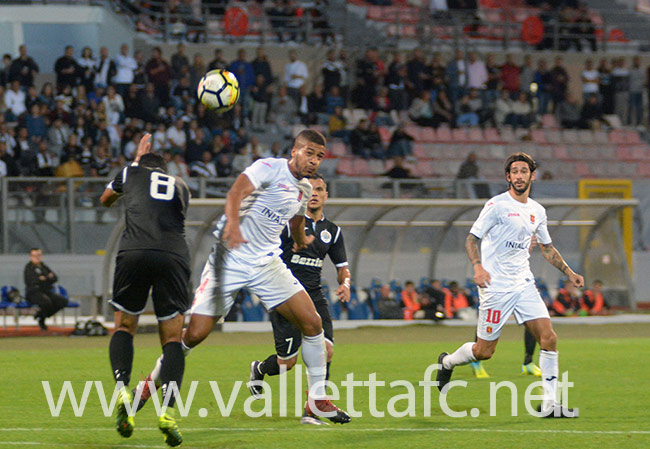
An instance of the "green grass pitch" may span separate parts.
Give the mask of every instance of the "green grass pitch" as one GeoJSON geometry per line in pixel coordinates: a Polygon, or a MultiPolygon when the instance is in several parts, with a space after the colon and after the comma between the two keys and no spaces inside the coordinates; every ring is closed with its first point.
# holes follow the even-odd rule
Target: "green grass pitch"
{"type": "MultiPolygon", "coordinates": [[[[287,377],[288,417],[279,416],[279,399],[273,395],[273,417],[251,418],[244,413],[244,403],[250,396],[245,385],[251,360],[265,358],[274,350],[270,333],[213,334],[188,357],[182,393],[187,394],[191,380],[199,382],[189,415],[180,422],[185,448],[391,448],[401,449],[454,447],[501,448],[518,447],[571,448],[650,447],[650,339],[650,328],[645,324],[628,325],[555,326],[560,339],[560,373],[567,371],[574,385],[569,394],[569,406],[581,409],[578,420],[547,420],[528,415],[524,408],[523,394],[527,385],[537,379],[519,374],[523,353],[523,329],[507,326],[495,355],[485,366],[492,379],[474,380],[469,366],[456,369],[453,379],[469,381],[466,388],[453,388],[447,397],[450,408],[456,411],[479,409],[479,417],[450,418],[441,411],[435,386],[431,392],[431,417],[423,416],[423,389],[417,386],[427,366],[436,362],[440,351],[451,351],[473,337],[473,329],[423,325],[394,328],[365,328],[337,332],[331,380],[339,385],[347,373],[354,373],[355,380],[367,380],[372,372],[382,381],[406,380],[416,385],[415,417],[371,417],[367,387],[355,387],[354,408],[364,414],[347,425],[303,426],[294,415],[294,373],[287,377]],[[511,381],[519,388],[518,416],[509,416],[510,398],[507,389],[499,390],[496,416],[489,416],[489,394],[491,382],[511,381]],[[226,403],[236,380],[243,381],[230,417],[221,417],[209,381],[218,381],[226,403]],[[199,417],[200,408],[208,412],[206,417],[199,417]]],[[[56,403],[64,380],[71,381],[78,399],[87,380],[102,381],[107,391],[113,387],[108,357],[108,337],[83,338],[53,337],[0,340],[0,448],[165,448],[151,403],[137,415],[135,432],[129,440],[116,434],[113,417],[104,417],[95,388],[91,390],[83,417],[76,417],[67,399],[58,418],[51,416],[41,381],[50,381],[56,403]]],[[[160,351],[156,334],[137,335],[132,384],[149,371],[160,351]]],[[[405,387],[385,387],[377,389],[377,409],[386,412],[390,397],[406,393],[405,387]]],[[[279,389],[278,377],[267,379],[274,393],[279,389]]],[[[264,401],[254,401],[252,410],[262,410],[264,401]]],[[[398,411],[407,407],[406,399],[395,403],[398,411]]],[[[342,399],[336,402],[344,408],[346,388],[341,388],[342,399]]]]}

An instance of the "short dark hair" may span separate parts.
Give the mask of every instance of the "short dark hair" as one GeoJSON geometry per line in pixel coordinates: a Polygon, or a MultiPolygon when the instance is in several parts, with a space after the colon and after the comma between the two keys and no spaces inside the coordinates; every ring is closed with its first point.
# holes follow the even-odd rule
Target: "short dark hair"
{"type": "Polygon", "coordinates": [[[310,176],[310,179],[321,180],[322,180],[325,185],[327,186],[327,182],[326,181],[323,177],[323,176],[318,173],[315,173],[310,176]]]}
{"type": "Polygon", "coordinates": [[[321,145],[326,146],[326,139],[323,134],[318,131],[311,129],[305,129],[299,133],[296,137],[295,141],[302,139],[321,145]]]}
{"type": "Polygon", "coordinates": [[[511,155],[506,159],[504,167],[506,174],[510,172],[510,168],[513,163],[519,161],[525,162],[529,167],[531,173],[535,171],[537,167],[537,164],[533,158],[529,155],[523,152],[518,152],[511,155]]]}
{"type": "Polygon", "coordinates": [[[42,251],[41,248],[37,247],[33,247],[30,249],[30,253],[34,251],[42,251]]]}
{"type": "Polygon", "coordinates": [[[167,169],[166,163],[163,157],[157,154],[152,153],[148,153],[141,156],[139,163],[139,167],[140,166],[151,169],[159,169],[166,173],[167,169]]]}

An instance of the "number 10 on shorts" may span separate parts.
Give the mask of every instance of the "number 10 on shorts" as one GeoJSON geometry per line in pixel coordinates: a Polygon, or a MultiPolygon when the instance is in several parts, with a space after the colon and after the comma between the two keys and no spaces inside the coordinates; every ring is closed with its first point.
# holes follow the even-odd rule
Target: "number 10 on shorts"
{"type": "Polygon", "coordinates": [[[501,315],[501,311],[499,310],[487,309],[487,314],[486,323],[498,324],[500,321],[501,315]]]}

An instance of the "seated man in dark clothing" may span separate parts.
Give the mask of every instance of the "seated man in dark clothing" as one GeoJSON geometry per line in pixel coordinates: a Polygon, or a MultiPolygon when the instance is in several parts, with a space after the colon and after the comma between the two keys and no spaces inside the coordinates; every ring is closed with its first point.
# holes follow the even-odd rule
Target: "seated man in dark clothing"
{"type": "Polygon", "coordinates": [[[44,320],[53,315],[66,306],[68,302],[66,298],[53,292],[53,287],[58,279],[55,273],[47,266],[42,261],[42,253],[41,249],[35,248],[30,251],[30,260],[25,267],[24,271],[25,291],[25,296],[27,301],[38,306],[39,310],[35,316],[42,330],[48,330],[44,320]]]}
{"type": "Polygon", "coordinates": [[[575,289],[570,282],[565,282],[564,287],[559,289],[555,299],[553,302],[549,311],[554,316],[573,316],[579,308],[578,297],[575,289]]]}

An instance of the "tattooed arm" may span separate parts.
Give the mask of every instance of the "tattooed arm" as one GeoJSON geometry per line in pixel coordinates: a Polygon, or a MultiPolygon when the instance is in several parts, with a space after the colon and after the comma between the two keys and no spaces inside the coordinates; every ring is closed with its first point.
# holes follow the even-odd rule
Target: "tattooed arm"
{"type": "Polygon", "coordinates": [[[485,288],[491,281],[490,275],[482,266],[479,252],[478,243],[479,239],[477,237],[470,233],[466,239],[465,248],[469,259],[474,269],[474,282],[480,287],[485,288]]]}
{"type": "Polygon", "coordinates": [[[574,272],[566,263],[559,252],[551,243],[548,244],[540,244],[542,252],[545,259],[552,265],[566,275],[575,287],[580,288],[584,286],[584,277],[574,272]]]}

